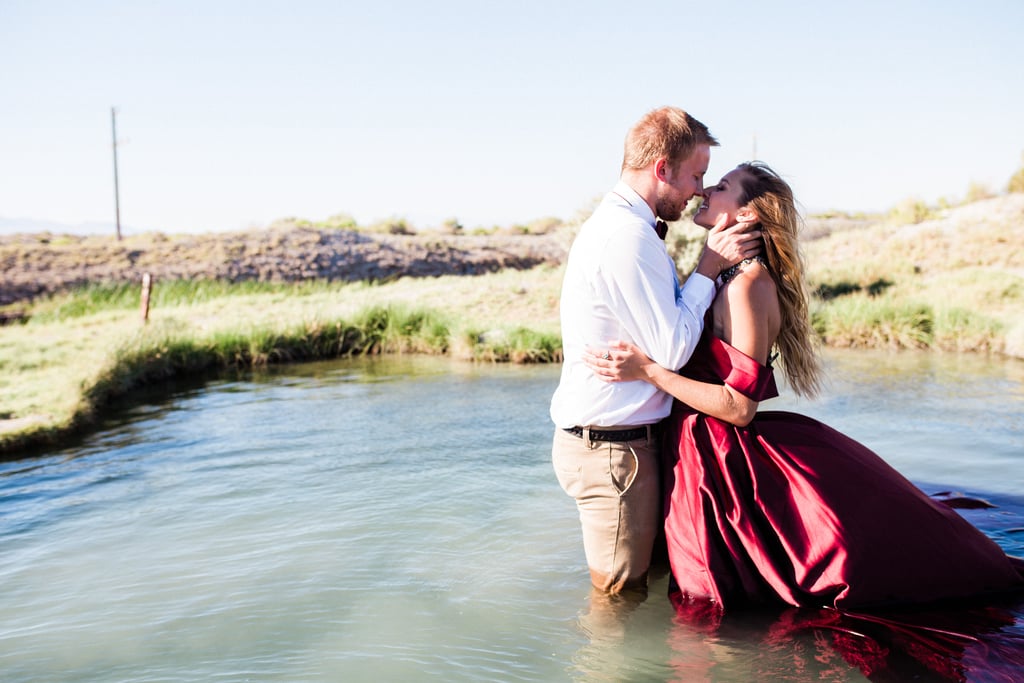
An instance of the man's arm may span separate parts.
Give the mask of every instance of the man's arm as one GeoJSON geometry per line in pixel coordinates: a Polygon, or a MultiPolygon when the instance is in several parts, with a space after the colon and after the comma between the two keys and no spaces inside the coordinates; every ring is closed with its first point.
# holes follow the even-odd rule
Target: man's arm
{"type": "Polygon", "coordinates": [[[741,223],[726,229],[723,220],[711,230],[694,276],[688,278],[676,300],[677,283],[674,265],[665,248],[650,229],[623,229],[606,245],[601,257],[599,272],[606,291],[603,297],[623,325],[623,333],[657,363],[668,368],[678,369],[688,361],[701,335],[704,316],[715,295],[714,281],[721,269],[760,252],[760,231],[745,232],[749,226],[741,223]]]}
{"type": "Polygon", "coordinates": [[[690,278],[681,290],[678,303],[676,297],[677,283],[674,266],[663,245],[647,225],[645,231],[624,229],[605,245],[599,266],[597,286],[604,288],[601,297],[609,306],[622,327],[620,336],[634,343],[659,364],[671,368],[679,368],[688,360],[700,337],[704,316],[713,298],[715,285],[708,277],[690,278]]]}

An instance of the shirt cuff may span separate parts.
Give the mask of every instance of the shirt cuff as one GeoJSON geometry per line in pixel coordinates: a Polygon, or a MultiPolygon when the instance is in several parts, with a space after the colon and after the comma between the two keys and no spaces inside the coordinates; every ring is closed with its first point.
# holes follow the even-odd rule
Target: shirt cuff
{"type": "Polygon", "coordinates": [[[701,306],[706,310],[710,305],[714,297],[716,290],[716,285],[714,281],[699,273],[693,272],[686,280],[682,289],[682,298],[685,300],[701,306]]]}

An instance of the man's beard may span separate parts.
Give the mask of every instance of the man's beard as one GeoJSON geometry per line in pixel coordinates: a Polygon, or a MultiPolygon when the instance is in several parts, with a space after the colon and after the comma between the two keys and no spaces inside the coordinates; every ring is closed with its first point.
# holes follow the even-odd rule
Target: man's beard
{"type": "Polygon", "coordinates": [[[659,199],[656,203],[656,217],[668,222],[679,221],[686,206],[687,202],[679,204],[670,201],[666,199],[659,199]]]}

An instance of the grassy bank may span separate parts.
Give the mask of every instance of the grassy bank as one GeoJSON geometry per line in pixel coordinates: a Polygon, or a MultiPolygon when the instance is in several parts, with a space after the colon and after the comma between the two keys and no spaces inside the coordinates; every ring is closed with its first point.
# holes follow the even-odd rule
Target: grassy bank
{"type": "Polygon", "coordinates": [[[94,423],[110,400],[163,378],[224,367],[240,367],[374,353],[432,353],[485,361],[550,362],[560,358],[557,312],[558,269],[541,268],[525,272],[510,271],[486,276],[409,279],[381,285],[308,282],[298,284],[191,282],[156,283],[148,324],[141,321],[138,287],[117,286],[84,288],[34,304],[26,323],[0,327],[0,451],[12,455],[34,445],[53,443],[94,423]]]}
{"type": "MultiPolygon", "coordinates": [[[[0,453],[13,457],[28,446],[53,443],[94,423],[110,400],[167,377],[224,367],[241,367],[370,353],[432,353],[485,361],[544,362],[560,359],[558,300],[562,267],[540,267],[525,271],[508,270],[487,275],[405,278],[381,284],[308,281],[293,283],[185,281],[155,283],[149,323],[140,320],[138,286],[92,286],[30,304],[26,323],[0,327],[0,453]]],[[[825,344],[844,347],[973,351],[1024,357],[1024,196],[1018,195],[962,206],[934,219],[908,224],[881,220],[866,227],[823,232],[805,244],[813,301],[814,325],[825,344]]],[[[704,230],[680,224],[674,227],[669,246],[683,272],[689,271],[704,239],[704,230]]]]}
{"type": "Polygon", "coordinates": [[[838,233],[807,243],[806,249],[813,286],[817,295],[814,310],[815,327],[827,345],[848,347],[925,348],[940,351],[978,351],[1024,358],[1024,195],[1018,194],[971,203],[918,223],[902,224],[883,221],[862,230],[838,233]]]}

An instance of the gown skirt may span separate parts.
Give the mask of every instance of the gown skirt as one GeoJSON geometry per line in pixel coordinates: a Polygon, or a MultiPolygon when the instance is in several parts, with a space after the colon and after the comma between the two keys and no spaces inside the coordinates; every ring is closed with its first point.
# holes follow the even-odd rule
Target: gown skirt
{"type": "MultiPolygon", "coordinates": [[[[814,419],[790,412],[760,411],[747,427],[738,427],[696,412],[677,401],[666,431],[665,532],[675,600],[707,600],[721,609],[742,605],[782,605],[857,610],[879,606],[910,605],[1024,589],[1024,561],[1008,556],[997,544],[949,506],[929,497],[867,447],[814,419]]],[[[706,334],[683,373],[697,380],[726,384],[759,402],[778,395],[773,371],[720,340],[706,334]]]]}

